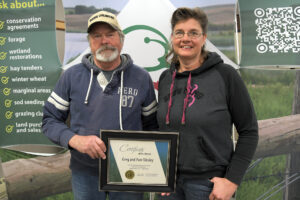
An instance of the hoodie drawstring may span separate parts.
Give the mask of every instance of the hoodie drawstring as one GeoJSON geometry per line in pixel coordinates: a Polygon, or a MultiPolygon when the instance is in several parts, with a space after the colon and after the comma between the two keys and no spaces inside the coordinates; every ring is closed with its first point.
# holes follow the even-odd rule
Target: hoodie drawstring
{"type": "Polygon", "coordinates": [[[191,86],[191,73],[190,71],[189,76],[187,83],[186,92],[186,96],[184,100],[184,103],[182,117],[181,124],[185,125],[183,124],[185,124],[185,117],[186,109],[190,94],[191,86]]]}
{"type": "Polygon", "coordinates": [[[123,130],[122,121],[122,102],[123,96],[122,98],[123,94],[123,74],[124,74],[122,70],[121,72],[121,83],[119,84],[121,84],[120,88],[121,86],[120,91],[120,95],[119,110],[119,118],[120,130],[123,130]]]}
{"type": "MultiPolygon", "coordinates": [[[[122,107],[123,91],[123,74],[124,74],[122,70],[121,73],[121,82],[120,95],[119,112],[119,116],[120,130],[123,130],[122,121],[122,107]]],[[[88,104],[88,100],[90,91],[91,89],[93,78],[93,69],[91,69],[91,73],[90,80],[88,88],[85,99],[84,104],[88,104]]]]}
{"type": "Polygon", "coordinates": [[[172,82],[170,88],[170,95],[168,105],[168,111],[166,117],[166,123],[168,126],[169,122],[170,111],[172,103],[173,90],[175,79],[176,74],[176,70],[175,69],[172,75],[172,82]]]}
{"type": "MultiPolygon", "coordinates": [[[[189,76],[187,83],[186,92],[186,97],[184,99],[183,111],[182,115],[181,124],[184,125],[185,123],[185,117],[186,109],[190,95],[191,85],[191,73],[190,71],[189,76]]],[[[170,88],[170,95],[168,105],[168,109],[166,117],[166,122],[164,122],[168,125],[170,122],[170,112],[172,104],[172,100],[174,84],[175,80],[176,72],[176,70],[175,70],[172,75],[172,82],[170,88]]]]}
{"type": "Polygon", "coordinates": [[[93,69],[91,69],[91,72],[89,85],[85,99],[84,104],[88,104],[88,100],[91,87],[93,79],[93,69]]]}

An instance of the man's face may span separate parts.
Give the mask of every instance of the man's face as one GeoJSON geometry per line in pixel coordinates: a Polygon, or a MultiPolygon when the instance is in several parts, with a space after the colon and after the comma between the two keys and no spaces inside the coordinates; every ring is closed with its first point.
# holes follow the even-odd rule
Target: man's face
{"type": "Polygon", "coordinates": [[[111,62],[117,59],[120,55],[121,50],[123,45],[120,40],[120,36],[119,36],[118,32],[109,25],[105,23],[98,23],[94,25],[92,26],[94,26],[92,30],[89,34],[89,40],[91,51],[94,56],[98,61],[103,62],[111,62]]]}

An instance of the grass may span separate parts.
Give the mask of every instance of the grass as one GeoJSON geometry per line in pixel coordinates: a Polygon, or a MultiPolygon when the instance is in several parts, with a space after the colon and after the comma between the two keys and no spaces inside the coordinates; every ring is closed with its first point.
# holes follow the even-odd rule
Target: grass
{"type": "Polygon", "coordinates": [[[279,83],[275,83],[277,84],[267,85],[248,85],[248,90],[252,98],[256,113],[259,120],[285,116],[287,115],[291,115],[292,110],[293,96],[293,92],[294,86],[292,85],[288,86],[282,85],[279,83]]]}
{"type": "Polygon", "coordinates": [[[0,157],[2,161],[3,162],[7,162],[11,160],[20,159],[25,159],[35,157],[35,156],[24,153],[11,150],[7,150],[7,149],[0,148],[0,157]]]}
{"type": "Polygon", "coordinates": [[[72,200],[74,199],[73,196],[72,192],[69,192],[61,194],[51,196],[49,197],[43,198],[40,200],[72,200]]]}
{"type": "MultiPolygon", "coordinates": [[[[292,111],[293,96],[294,90],[295,71],[273,71],[251,70],[241,70],[242,77],[245,82],[254,105],[258,120],[280,117],[290,115],[292,111]]],[[[281,155],[277,156],[266,158],[249,172],[245,176],[243,181],[237,192],[237,200],[251,200],[256,199],[265,193],[274,186],[284,180],[284,176],[286,167],[286,155],[281,155]]],[[[268,199],[272,200],[279,200],[283,199],[283,189],[268,199]]],[[[268,193],[270,196],[272,193],[268,193]]]]}
{"type": "Polygon", "coordinates": [[[208,36],[207,37],[215,46],[224,47],[228,46],[232,46],[234,45],[234,41],[233,32],[231,31],[221,32],[223,31],[219,31],[215,32],[208,32],[208,36]]]}
{"type": "MultiPolygon", "coordinates": [[[[245,175],[244,179],[237,192],[237,200],[251,200],[256,199],[264,194],[274,186],[279,183],[284,179],[286,159],[286,155],[273,156],[275,157],[264,158],[258,165],[245,175]]],[[[283,195],[283,191],[282,190],[270,198],[270,200],[281,200],[283,195]]],[[[269,195],[272,193],[266,193],[269,195]]]]}

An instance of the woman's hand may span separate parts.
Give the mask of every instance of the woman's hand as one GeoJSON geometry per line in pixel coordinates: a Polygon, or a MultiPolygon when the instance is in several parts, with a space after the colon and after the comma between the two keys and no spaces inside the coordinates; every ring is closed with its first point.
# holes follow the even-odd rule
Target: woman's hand
{"type": "Polygon", "coordinates": [[[236,190],[238,186],[234,183],[225,178],[221,178],[215,177],[214,178],[210,180],[210,181],[214,183],[214,186],[212,191],[209,197],[209,200],[230,200],[236,190]]]}

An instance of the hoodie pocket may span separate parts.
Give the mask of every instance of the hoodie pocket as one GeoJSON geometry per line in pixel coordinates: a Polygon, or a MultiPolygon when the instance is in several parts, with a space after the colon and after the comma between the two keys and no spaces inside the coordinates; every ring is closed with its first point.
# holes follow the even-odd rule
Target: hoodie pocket
{"type": "Polygon", "coordinates": [[[216,162],[216,154],[214,153],[213,146],[208,144],[207,143],[202,137],[200,139],[199,137],[199,142],[201,150],[205,156],[207,160],[209,160],[213,162],[216,162]]]}
{"type": "Polygon", "coordinates": [[[203,170],[205,170],[209,167],[214,166],[216,162],[216,158],[214,154],[214,150],[213,152],[207,143],[201,138],[189,138],[191,139],[185,141],[180,144],[180,149],[179,160],[178,165],[179,163],[179,168],[186,170],[195,170],[199,172],[203,170]]]}

